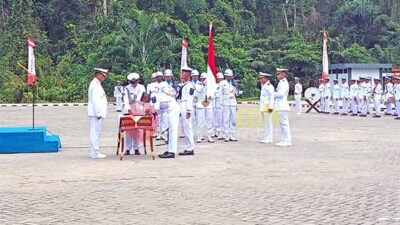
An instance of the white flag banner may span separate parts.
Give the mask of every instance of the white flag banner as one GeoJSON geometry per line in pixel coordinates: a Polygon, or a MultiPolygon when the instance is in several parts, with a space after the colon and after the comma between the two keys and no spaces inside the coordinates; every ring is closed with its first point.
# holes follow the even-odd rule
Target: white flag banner
{"type": "Polygon", "coordinates": [[[182,47],[181,64],[181,71],[182,73],[182,68],[187,67],[188,67],[187,60],[187,52],[188,44],[187,40],[183,38],[182,41],[182,47]]]}
{"type": "Polygon", "coordinates": [[[35,61],[34,50],[35,44],[33,39],[29,38],[28,39],[28,74],[27,81],[29,85],[34,85],[34,84],[36,80],[35,61]]]}

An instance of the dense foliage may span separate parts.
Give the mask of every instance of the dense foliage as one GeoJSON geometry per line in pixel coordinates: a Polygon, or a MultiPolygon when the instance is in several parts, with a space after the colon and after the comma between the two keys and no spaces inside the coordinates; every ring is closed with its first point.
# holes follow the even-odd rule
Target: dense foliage
{"type": "Polygon", "coordinates": [[[92,68],[96,66],[110,68],[112,72],[105,84],[107,92],[111,96],[113,86],[116,80],[123,80],[129,72],[140,72],[147,82],[152,71],[172,68],[177,76],[179,71],[182,36],[189,40],[189,64],[201,71],[206,70],[206,60],[208,29],[208,21],[213,21],[215,29],[215,47],[218,69],[232,68],[240,81],[245,97],[257,96],[258,92],[256,86],[258,70],[273,73],[276,66],[289,68],[291,76],[299,76],[306,80],[315,78],[321,72],[322,32],[325,27],[329,33],[329,57],[331,63],[391,63],[398,66],[400,47],[400,2],[391,0],[195,0],[0,0],[0,102],[26,102],[32,98],[32,92],[26,84],[27,51],[26,40],[28,36],[32,36],[38,45],[35,50],[38,81],[34,93],[40,101],[85,101],[88,84],[93,74],[92,68]]]}

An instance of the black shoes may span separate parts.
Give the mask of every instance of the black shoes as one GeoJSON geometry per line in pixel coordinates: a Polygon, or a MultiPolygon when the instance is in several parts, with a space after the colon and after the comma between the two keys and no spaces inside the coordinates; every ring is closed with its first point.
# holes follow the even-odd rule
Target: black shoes
{"type": "Polygon", "coordinates": [[[340,115],[349,115],[347,113],[343,113],[340,115]]]}
{"type": "MultiPolygon", "coordinates": [[[[125,153],[125,155],[130,155],[130,150],[126,150],[125,153]]],[[[139,150],[135,150],[135,154],[134,152],[135,155],[140,155],[140,154],[139,150]]]]}
{"type": "Polygon", "coordinates": [[[184,152],[180,152],[179,155],[181,156],[194,155],[194,150],[184,150],[184,152]]]}
{"type": "Polygon", "coordinates": [[[334,112],[333,115],[339,115],[339,112],[334,112]]]}
{"type": "Polygon", "coordinates": [[[378,115],[374,115],[373,118],[380,118],[382,116],[378,115]]]}
{"type": "Polygon", "coordinates": [[[357,114],[353,114],[355,113],[351,114],[351,116],[357,116],[357,114]]]}
{"type": "Polygon", "coordinates": [[[164,158],[162,159],[171,158],[175,158],[175,154],[167,151],[167,152],[162,153],[164,154],[159,155],[159,158],[164,158]]]}
{"type": "Polygon", "coordinates": [[[364,114],[362,114],[358,116],[362,117],[366,117],[368,116],[364,114]]]}

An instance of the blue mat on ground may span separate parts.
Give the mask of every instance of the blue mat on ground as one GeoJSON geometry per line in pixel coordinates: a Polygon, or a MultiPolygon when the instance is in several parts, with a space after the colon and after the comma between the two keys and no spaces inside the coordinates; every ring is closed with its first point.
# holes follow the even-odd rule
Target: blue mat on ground
{"type": "Polygon", "coordinates": [[[61,142],[59,136],[55,134],[47,134],[47,128],[43,126],[36,127],[33,130],[32,127],[0,127],[0,153],[35,153],[54,152],[58,152],[61,147],[61,142]]]}

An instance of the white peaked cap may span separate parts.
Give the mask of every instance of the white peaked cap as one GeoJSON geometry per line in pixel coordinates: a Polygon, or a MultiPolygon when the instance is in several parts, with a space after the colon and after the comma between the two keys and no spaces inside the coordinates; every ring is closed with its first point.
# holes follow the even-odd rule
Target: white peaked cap
{"type": "Polygon", "coordinates": [[[98,68],[94,68],[95,72],[100,72],[107,73],[110,71],[108,69],[98,68]]]}
{"type": "Polygon", "coordinates": [[[135,80],[140,79],[140,75],[137,73],[130,73],[129,75],[128,73],[127,79],[131,81],[131,80],[135,80]]]}
{"type": "Polygon", "coordinates": [[[206,72],[202,72],[204,73],[201,73],[200,79],[206,79],[208,74],[206,72]]]}
{"type": "Polygon", "coordinates": [[[224,75],[220,72],[217,73],[217,78],[222,79],[224,78],[224,75]]]}
{"type": "Polygon", "coordinates": [[[276,68],[276,71],[279,72],[287,72],[288,70],[289,69],[281,68],[276,68]]]}
{"type": "Polygon", "coordinates": [[[224,76],[233,76],[233,71],[230,69],[226,69],[224,73],[224,76]]]}
{"type": "Polygon", "coordinates": [[[199,75],[199,72],[196,70],[192,70],[191,72],[191,76],[199,75]]]}
{"type": "Polygon", "coordinates": [[[173,76],[173,73],[171,69],[166,69],[164,72],[164,76],[167,77],[173,76]]]}
{"type": "Polygon", "coordinates": [[[259,77],[271,77],[271,74],[266,73],[262,72],[259,72],[259,77]]]}
{"type": "Polygon", "coordinates": [[[182,71],[186,71],[191,72],[193,69],[187,66],[183,66],[181,69],[182,71]]]}

